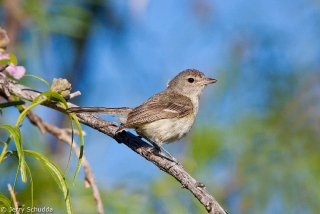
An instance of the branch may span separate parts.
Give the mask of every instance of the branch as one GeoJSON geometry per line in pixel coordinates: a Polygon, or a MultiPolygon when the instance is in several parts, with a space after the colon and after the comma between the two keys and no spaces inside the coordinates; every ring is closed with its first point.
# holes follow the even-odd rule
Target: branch
{"type": "MultiPolygon", "coordinates": [[[[192,176],[188,174],[180,163],[174,163],[163,156],[152,152],[151,146],[136,136],[129,132],[123,131],[119,133],[116,133],[118,126],[114,123],[106,121],[95,115],[86,113],[77,114],[80,122],[93,128],[111,137],[120,143],[123,143],[138,154],[156,165],[161,170],[173,176],[177,181],[181,183],[182,187],[187,189],[194,195],[210,214],[228,214],[208,192],[205,185],[195,180],[192,176]]],[[[35,90],[19,84],[13,81],[5,81],[6,78],[0,77],[0,90],[4,91],[7,89],[8,92],[26,100],[32,101],[39,93],[35,91],[35,90]]],[[[57,110],[66,114],[65,109],[59,105],[51,103],[44,103],[44,105],[57,110]]],[[[76,105],[68,103],[69,107],[75,107],[76,105]]]]}

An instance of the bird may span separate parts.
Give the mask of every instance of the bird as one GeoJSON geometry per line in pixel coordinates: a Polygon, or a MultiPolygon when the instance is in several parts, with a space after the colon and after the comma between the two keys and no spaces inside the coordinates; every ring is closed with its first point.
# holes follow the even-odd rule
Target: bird
{"type": "Polygon", "coordinates": [[[168,154],[175,163],[176,159],[161,145],[164,143],[170,143],[178,141],[185,136],[190,130],[195,120],[199,107],[199,102],[200,96],[206,86],[217,82],[217,80],[212,78],[207,78],[201,71],[194,69],[186,69],[178,74],[167,84],[167,88],[161,92],[156,94],[148,99],[143,103],[135,108],[123,107],[117,108],[95,107],[73,107],[66,110],[70,113],[88,113],[111,114],[121,123],[117,131],[117,132],[127,128],[134,129],[138,135],[148,141],[158,150],[162,150],[168,154]]]}

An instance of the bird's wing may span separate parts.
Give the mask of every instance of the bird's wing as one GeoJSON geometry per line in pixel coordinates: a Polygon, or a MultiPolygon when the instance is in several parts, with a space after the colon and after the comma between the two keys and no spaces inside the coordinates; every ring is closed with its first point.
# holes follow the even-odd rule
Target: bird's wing
{"type": "Polygon", "coordinates": [[[176,118],[180,118],[185,116],[191,113],[193,108],[193,105],[191,101],[188,97],[178,94],[166,90],[152,97],[141,105],[133,109],[128,115],[126,123],[119,128],[131,127],[135,127],[135,125],[138,125],[151,122],[162,119],[176,118]]]}

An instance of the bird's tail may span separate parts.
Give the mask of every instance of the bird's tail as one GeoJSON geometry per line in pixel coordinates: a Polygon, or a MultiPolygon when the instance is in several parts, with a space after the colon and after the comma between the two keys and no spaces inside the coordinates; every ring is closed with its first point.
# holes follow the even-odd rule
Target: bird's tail
{"type": "Polygon", "coordinates": [[[67,111],[69,113],[83,113],[108,114],[118,114],[125,115],[129,114],[130,111],[132,111],[132,108],[125,107],[115,108],[97,107],[70,107],[72,108],[68,108],[67,111]]]}

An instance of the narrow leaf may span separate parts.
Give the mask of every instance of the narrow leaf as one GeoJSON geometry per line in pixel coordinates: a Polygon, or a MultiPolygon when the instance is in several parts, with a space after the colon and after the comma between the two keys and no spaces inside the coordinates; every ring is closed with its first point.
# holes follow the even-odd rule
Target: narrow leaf
{"type": "Polygon", "coordinates": [[[15,55],[14,55],[10,53],[9,55],[10,59],[11,62],[15,65],[17,65],[18,61],[15,55]]]}
{"type": "Polygon", "coordinates": [[[45,83],[48,87],[49,89],[50,87],[50,85],[47,81],[40,77],[35,75],[29,74],[25,74],[24,77],[27,77],[25,76],[29,77],[33,77],[45,83]]]}
{"type": "Polygon", "coordinates": [[[24,153],[33,157],[37,159],[45,166],[48,171],[52,176],[62,191],[64,195],[65,203],[67,208],[67,212],[70,214],[72,213],[72,209],[69,192],[68,186],[64,177],[62,173],[58,167],[51,161],[41,154],[34,151],[29,150],[25,150],[24,153]]]}
{"type": "Polygon", "coordinates": [[[69,116],[70,123],[72,132],[71,135],[71,143],[70,147],[68,160],[66,168],[64,173],[65,175],[67,171],[69,166],[72,155],[72,148],[74,141],[74,128],[72,118],[73,117],[69,116]]]}
{"type": "Polygon", "coordinates": [[[65,100],[61,95],[55,92],[47,91],[49,92],[44,92],[39,95],[35,98],[34,99],[30,106],[23,110],[19,116],[17,120],[16,125],[17,127],[23,121],[25,117],[28,112],[28,111],[37,106],[54,98],[61,104],[67,108],[68,108],[67,102],[65,100]],[[39,101],[38,101],[39,99],[45,97],[43,96],[48,97],[43,99],[39,101]]]}
{"type": "Polygon", "coordinates": [[[0,104],[0,108],[4,108],[8,107],[22,105],[26,103],[23,101],[14,101],[12,102],[2,103],[0,104]]]}
{"type": "MultiPolygon", "coordinates": [[[[26,169],[26,164],[25,160],[24,153],[21,141],[21,136],[20,129],[17,127],[15,127],[5,124],[1,126],[0,127],[1,128],[5,129],[10,132],[10,139],[12,136],[15,143],[18,154],[20,168],[21,176],[23,182],[27,182],[26,169]]],[[[7,143],[8,145],[8,142],[7,143]]]]}
{"type": "Polygon", "coordinates": [[[19,126],[20,122],[21,124],[24,119],[27,113],[33,108],[47,101],[47,99],[44,99],[40,101],[35,103],[33,102],[32,101],[31,105],[24,109],[20,114],[17,120],[15,125],[18,126],[19,126]]]}
{"type": "Polygon", "coordinates": [[[32,175],[30,169],[28,165],[26,163],[26,170],[28,174],[30,180],[31,190],[31,207],[34,207],[34,199],[33,201],[34,197],[33,190],[34,190],[33,183],[32,175]]]}
{"type": "Polygon", "coordinates": [[[10,59],[1,59],[0,62],[0,64],[5,65],[11,62],[10,59]]]}
{"type": "Polygon", "coordinates": [[[83,155],[84,143],[84,139],[82,129],[80,124],[75,114],[69,114],[69,118],[70,116],[74,121],[77,127],[79,133],[80,141],[80,152],[77,166],[75,174],[73,179],[73,183],[74,183],[77,176],[79,172],[81,165],[83,155]]]}
{"type": "Polygon", "coordinates": [[[57,101],[66,108],[68,108],[68,105],[65,99],[59,94],[57,92],[47,91],[42,93],[33,100],[33,102],[36,102],[40,97],[45,96],[49,98],[51,99],[49,100],[57,101]],[[57,100],[54,100],[55,99],[57,100]]]}
{"type": "Polygon", "coordinates": [[[1,208],[0,207],[0,212],[5,213],[10,210],[11,204],[10,199],[9,199],[6,197],[0,194],[0,205],[1,203],[5,206],[0,206],[1,208]],[[6,208],[6,212],[5,210],[6,208]]]}

